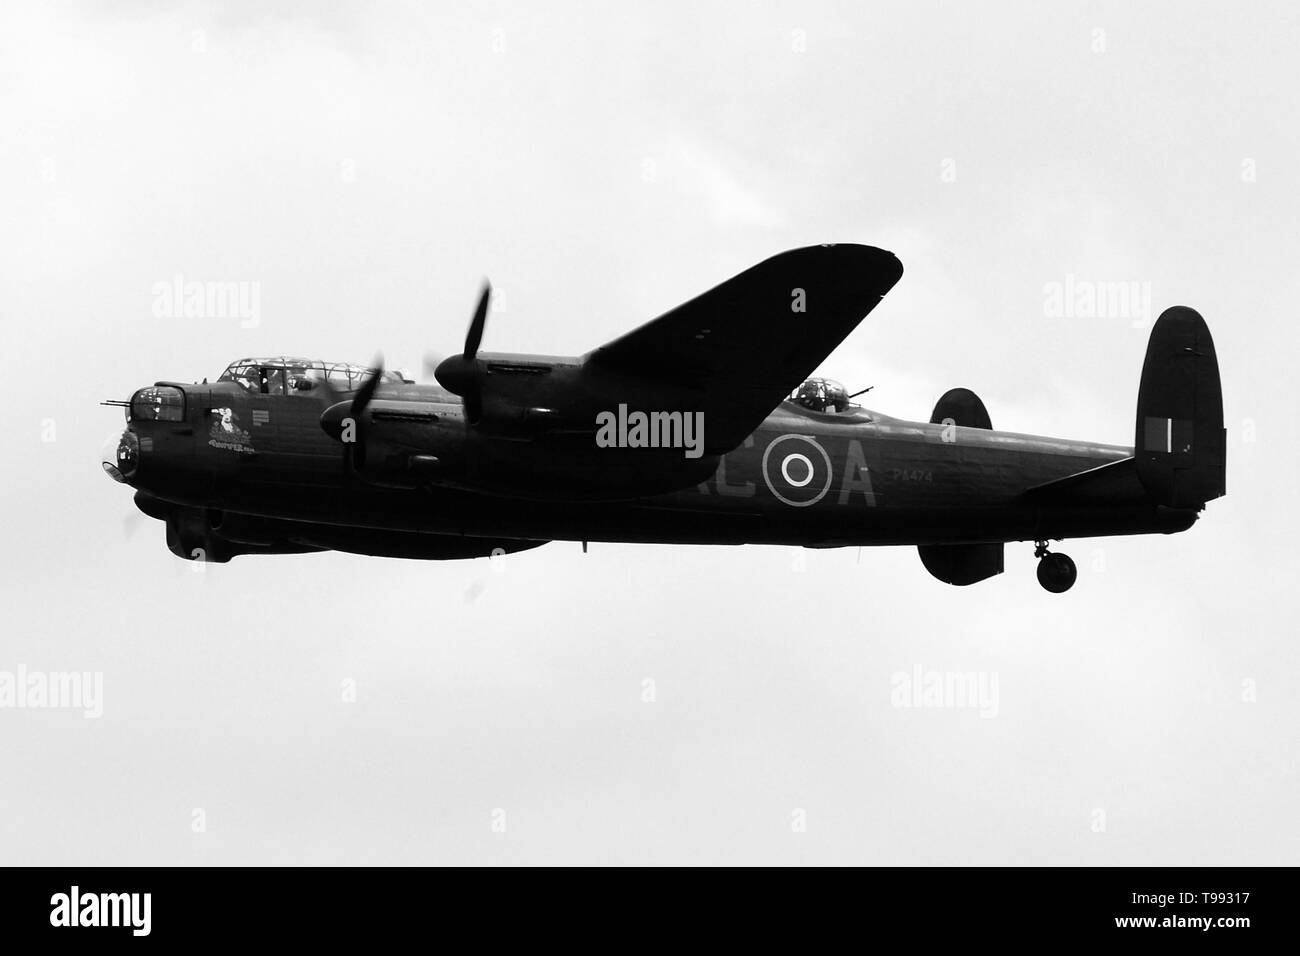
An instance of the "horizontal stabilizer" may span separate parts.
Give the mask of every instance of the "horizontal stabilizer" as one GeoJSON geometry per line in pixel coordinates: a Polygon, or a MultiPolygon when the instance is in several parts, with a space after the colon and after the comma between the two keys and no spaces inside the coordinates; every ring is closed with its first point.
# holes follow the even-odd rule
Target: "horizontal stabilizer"
{"type": "Polygon", "coordinates": [[[1134,458],[1126,458],[1083,471],[1028,489],[1025,494],[1039,503],[1057,505],[1096,504],[1141,501],[1144,496],[1144,489],[1138,478],[1134,458]]]}

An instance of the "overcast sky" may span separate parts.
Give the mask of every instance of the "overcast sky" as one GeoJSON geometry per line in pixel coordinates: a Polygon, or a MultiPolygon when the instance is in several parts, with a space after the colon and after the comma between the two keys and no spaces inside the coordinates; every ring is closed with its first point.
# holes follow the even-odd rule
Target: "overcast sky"
{"type": "Polygon", "coordinates": [[[1297,201],[1296,5],[799,3],[484,4],[449,12],[412,4],[4,4],[0,20],[0,300],[11,416],[4,446],[1,671],[102,673],[102,712],[0,708],[0,862],[25,864],[714,862],[1207,864],[1300,863],[1295,577],[1297,201]],[[1228,427],[1228,491],[1186,535],[1067,541],[1081,579],[1062,597],[1037,586],[1031,544],[1007,546],[1006,574],[964,590],[932,580],[911,548],[829,551],[554,544],[488,566],[325,555],[248,558],[195,570],[166,551],[162,530],[99,470],[99,445],[122,428],[121,411],[96,405],[158,379],[200,380],[242,355],[293,353],[418,369],[425,351],[457,352],[484,275],[501,290],[484,339],[486,349],[578,355],[786,248],[836,240],[884,246],[904,261],[904,279],[823,367],[889,414],[923,420],[946,388],[974,388],[998,428],[1131,444],[1135,395],[1151,318],[1173,303],[1201,310],[1219,347],[1228,427]],[[257,284],[257,322],[154,316],[154,286],[175,278],[257,284]],[[1075,280],[1147,284],[1151,316],[1060,318],[1045,307],[1045,289],[1075,280]],[[996,680],[995,708],[896,707],[895,675],[918,670],[996,680]]]}

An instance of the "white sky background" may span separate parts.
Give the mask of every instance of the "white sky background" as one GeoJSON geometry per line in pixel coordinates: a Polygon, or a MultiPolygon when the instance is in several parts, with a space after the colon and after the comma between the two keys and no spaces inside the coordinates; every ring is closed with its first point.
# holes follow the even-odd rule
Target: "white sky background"
{"type": "Polygon", "coordinates": [[[7,363],[0,669],[103,671],[104,717],[57,710],[0,710],[0,863],[762,862],[1160,864],[1299,863],[1294,400],[1300,10],[1293,5],[1125,4],[795,4],[487,5],[451,13],[402,5],[141,4],[4,4],[0,22],[0,312],[7,363]],[[1207,316],[1220,352],[1229,429],[1229,491],[1187,535],[1066,542],[1081,579],[1064,597],[1038,588],[1030,545],[1008,546],[1006,574],[966,590],[933,581],[911,548],[832,551],[555,544],[488,566],[325,555],[246,558],[197,572],[165,550],[163,535],[99,469],[99,444],[122,427],[120,411],[95,404],[155,380],[212,377],[239,355],[290,352],[418,369],[423,351],[458,352],[483,275],[502,289],[484,340],[488,349],[580,354],[784,248],[831,241],[867,242],[897,252],[907,270],[897,289],[824,365],[886,413],[922,419],[949,386],[975,388],[999,428],[1128,443],[1147,330],[1125,319],[1058,319],[1044,315],[1044,284],[1079,279],[1151,282],[1154,310],[1187,303],[1207,316]],[[154,319],[151,287],[175,276],[261,283],[261,321],[154,319]],[[914,669],[996,673],[998,714],[892,707],[890,676],[914,669]]]}

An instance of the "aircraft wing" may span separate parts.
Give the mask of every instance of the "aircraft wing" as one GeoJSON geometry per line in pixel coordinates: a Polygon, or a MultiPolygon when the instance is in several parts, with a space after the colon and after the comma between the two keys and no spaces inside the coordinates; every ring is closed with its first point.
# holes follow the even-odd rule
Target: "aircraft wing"
{"type": "Polygon", "coordinates": [[[785,397],[801,384],[874,307],[902,276],[902,265],[892,253],[864,245],[842,244],[801,248],[776,255],[587,355],[592,366],[652,383],[662,383],[663,410],[704,411],[706,451],[719,454],[739,445],[785,397]]]}

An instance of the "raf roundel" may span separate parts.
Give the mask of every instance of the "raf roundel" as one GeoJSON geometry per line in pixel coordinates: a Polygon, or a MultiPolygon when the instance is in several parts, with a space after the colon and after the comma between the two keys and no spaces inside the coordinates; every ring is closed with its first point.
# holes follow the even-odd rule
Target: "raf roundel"
{"type": "Polygon", "coordinates": [[[830,489],[832,478],[831,461],[825,450],[812,437],[787,434],[774,439],[768,446],[763,455],[762,470],[766,486],[778,500],[792,507],[807,507],[820,501],[830,489]]]}

